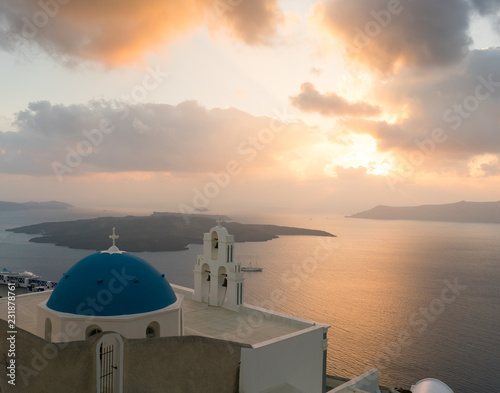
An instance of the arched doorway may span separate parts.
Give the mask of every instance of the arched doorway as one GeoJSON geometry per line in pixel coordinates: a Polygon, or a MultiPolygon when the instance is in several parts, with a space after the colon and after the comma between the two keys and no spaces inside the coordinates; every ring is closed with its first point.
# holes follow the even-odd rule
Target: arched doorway
{"type": "Polygon", "coordinates": [[[123,393],[123,342],[121,337],[118,333],[104,334],[96,344],[96,381],[97,393],[123,393]]]}

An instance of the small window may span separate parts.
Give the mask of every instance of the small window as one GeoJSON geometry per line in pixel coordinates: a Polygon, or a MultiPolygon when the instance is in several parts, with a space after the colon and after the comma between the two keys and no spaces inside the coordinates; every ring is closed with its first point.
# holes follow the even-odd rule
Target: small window
{"type": "Polygon", "coordinates": [[[160,328],[158,323],[157,322],[153,322],[149,324],[146,329],[146,338],[149,338],[160,337],[160,328]]]}
{"type": "Polygon", "coordinates": [[[95,329],[90,330],[88,336],[89,337],[90,337],[97,334],[102,332],[102,330],[98,328],[93,328],[95,329]]]}
{"type": "Polygon", "coordinates": [[[102,329],[98,326],[94,325],[87,328],[87,332],[86,337],[88,338],[92,336],[102,332],[102,329]]]}

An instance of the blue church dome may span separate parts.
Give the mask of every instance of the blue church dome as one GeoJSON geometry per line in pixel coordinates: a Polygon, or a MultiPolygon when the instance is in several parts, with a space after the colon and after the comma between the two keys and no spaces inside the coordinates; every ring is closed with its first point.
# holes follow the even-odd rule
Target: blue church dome
{"type": "Polygon", "coordinates": [[[84,258],[71,267],[64,275],[54,290],[47,303],[47,307],[56,311],[80,315],[99,316],[113,316],[135,314],[149,312],[164,308],[176,302],[177,298],[172,288],[164,276],[145,260],[130,254],[121,252],[115,247],[107,252],[99,252],[84,258]]]}

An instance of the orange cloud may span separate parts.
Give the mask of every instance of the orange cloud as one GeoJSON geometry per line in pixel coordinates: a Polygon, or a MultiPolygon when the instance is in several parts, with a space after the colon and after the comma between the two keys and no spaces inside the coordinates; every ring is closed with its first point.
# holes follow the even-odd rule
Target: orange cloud
{"type": "Polygon", "coordinates": [[[185,35],[206,24],[213,30],[221,30],[238,40],[250,45],[270,43],[280,19],[281,12],[277,0],[261,0],[236,2],[227,0],[208,1],[204,0],[147,0],[143,1],[121,0],[49,0],[42,2],[25,0],[3,2],[0,8],[4,15],[4,37],[0,38],[0,49],[15,50],[26,41],[34,42],[52,56],[70,63],[81,59],[97,61],[110,66],[140,61],[145,53],[152,51],[160,51],[180,36],[185,35]]]}
{"type": "Polygon", "coordinates": [[[337,123],[340,132],[335,133],[332,142],[339,143],[348,138],[350,133],[371,135],[377,142],[377,151],[390,154],[394,159],[394,164],[402,169],[394,175],[403,178],[426,172],[444,175],[455,174],[461,176],[496,176],[500,169],[496,158],[500,156],[500,136],[498,129],[500,118],[498,111],[500,100],[500,73],[498,66],[500,59],[500,49],[490,49],[484,50],[472,50],[460,68],[448,67],[445,72],[430,72],[424,76],[420,73],[403,72],[394,74],[390,79],[375,83],[372,93],[376,100],[384,109],[394,113],[405,112],[405,116],[399,116],[387,121],[378,121],[356,118],[345,118],[337,123]]]}

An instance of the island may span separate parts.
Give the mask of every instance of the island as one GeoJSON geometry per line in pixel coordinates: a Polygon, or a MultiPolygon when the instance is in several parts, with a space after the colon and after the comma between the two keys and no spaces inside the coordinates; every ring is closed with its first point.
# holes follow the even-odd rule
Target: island
{"type": "MultiPolygon", "coordinates": [[[[114,226],[120,238],[116,241],[118,247],[131,252],[154,251],[174,251],[185,250],[189,244],[202,244],[203,234],[216,225],[216,219],[220,217],[198,214],[186,216],[178,213],[154,213],[149,216],[104,217],[72,221],[54,222],[49,222],[9,229],[6,231],[37,235],[42,235],[30,239],[31,242],[42,243],[52,243],[58,246],[64,246],[77,249],[102,250],[108,249],[110,245],[109,235],[114,226]]],[[[222,224],[232,234],[237,242],[253,242],[270,240],[282,235],[321,236],[336,237],[325,231],[273,225],[245,224],[229,221],[228,217],[221,218],[227,221],[222,224]]]]}
{"type": "Polygon", "coordinates": [[[26,202],[22,203],[12,202],[0,201],[0,211],[10,211],[29,210],[52,209],[67,209],[74,206],[67,203],[55,201],[41,202],[26,202]]]}
{"type": "Polygon", "coordinates": [[[347,216],[349,218],[357,218],[387,220],[414,220],[437,221],[464,222],[489,223],[500,223],[500,201],[490,202],[470,202],[463,201],[455,203],[434,205],[406,206],[398,207],[380,205],[366,211],[347,216]]]}

